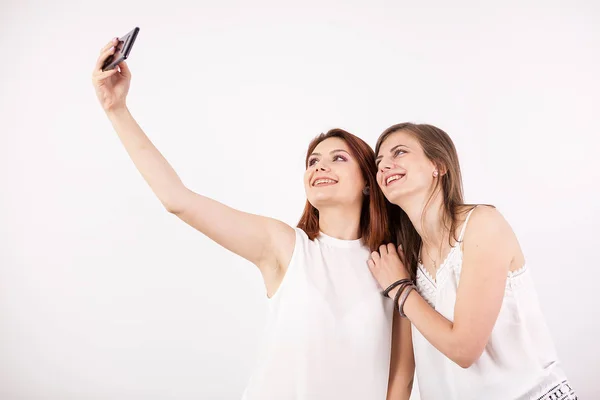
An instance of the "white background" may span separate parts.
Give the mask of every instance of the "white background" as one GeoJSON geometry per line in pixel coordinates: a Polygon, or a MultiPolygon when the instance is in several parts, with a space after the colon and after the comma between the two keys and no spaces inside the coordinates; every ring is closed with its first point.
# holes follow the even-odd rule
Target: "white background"
{"type": "Polygon", "coordinates": [[[600,4],[594,1],[503,2],[503,6],[469,2],[280,1],[147,2],[3,1],[0,7],[0,188],[0,398],[4,400],[239,399],[256,360],[266,313],[265,290],[257,270],[164,211],[126,155],[96,99],[90,76],[101,46],[137,26],[142,28],[129,62],[133,75],[129,105],[132,113],[190,188],[240,209],[297,223],[305,200],[302,180],[304,156],[310,138],[333,127],[344,127],[374,145],[379,133],[395,122],[429,122],[446,130],[456,142],[464,175],[466,201],[496,204],[516,230],[533,271],[542,305],[564,367],[582,400],[599,397],[598,242],[600,211],[598,146],[600,98],[600,4]]]}

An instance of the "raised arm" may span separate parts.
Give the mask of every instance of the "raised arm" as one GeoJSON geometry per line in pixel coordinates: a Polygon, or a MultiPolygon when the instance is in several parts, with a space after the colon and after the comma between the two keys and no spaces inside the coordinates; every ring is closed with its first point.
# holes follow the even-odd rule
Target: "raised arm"
{"type": "Polygon", "coordinates": [[[255,264],[263,271],[267,270],[272,271],[281,266],[286,266],[292,253],[295,240],[294,229],[280,221],[236,210],[212,199],[193,192],[185,186],[175,171],[138,125],[126,106],[126,97],[129,88],[131,73],[126,63],[122,62],[117,69],[104,72],[101,69],[103,61],[114,52],[115,41],[111,41],[102,49],[93,73],[93,83],[99,100],[127,152],[137,169],[166,209],[222,246],[255,264]]]}

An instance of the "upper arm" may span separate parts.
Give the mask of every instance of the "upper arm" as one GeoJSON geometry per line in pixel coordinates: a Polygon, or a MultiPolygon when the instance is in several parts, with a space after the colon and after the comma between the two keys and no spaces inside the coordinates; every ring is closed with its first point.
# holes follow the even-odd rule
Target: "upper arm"
{"type": "Polygon", "coordinates": [[[286,263],[289,259],[293,251],[295,240],[295,233],[292,227],[278,220],[241,211],[228,206],[217,201],[185,189],[177,209],[171,211],[179,218],[222,246],[248,260],[261,268],[286,263]]]}
{"type": "Polygon", "coordinates": [[[460,357],[467,366],[479,358],[487,343],[500,311],[504,295],[507,277],[514,251],[515,236],[511,228],[504,218],[495,208],[479,207],[472,214],[464,238],[463,262],[455,307],[453,329],[458,340],[457,347],[463,353],[460,357]]]}
{"type": "Polygon", "coordinates": [[[397,312],[394,312],[393,323],[391,355],[390,372],[387,398],[390,400],[408,400],[411,394],[414,376],[415,365],[414,358],[412,341],[411,324],[407,318],[401,318],[397,312]]]}

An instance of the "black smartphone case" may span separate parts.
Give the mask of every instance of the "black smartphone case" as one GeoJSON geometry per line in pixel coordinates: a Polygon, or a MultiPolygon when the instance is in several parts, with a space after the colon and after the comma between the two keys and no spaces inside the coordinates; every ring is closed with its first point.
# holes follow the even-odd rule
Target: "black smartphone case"
{"type": "Polygon", "coordinates": [[[135,27],[134,29],[119,39],[119,44],[118,42],[117,48],[114,54],[108,57],[103,64],[102,71],[105,71],[113,69],[121,62],[127,59],[129,55],[139,32],[139,27],[135,27]]]}

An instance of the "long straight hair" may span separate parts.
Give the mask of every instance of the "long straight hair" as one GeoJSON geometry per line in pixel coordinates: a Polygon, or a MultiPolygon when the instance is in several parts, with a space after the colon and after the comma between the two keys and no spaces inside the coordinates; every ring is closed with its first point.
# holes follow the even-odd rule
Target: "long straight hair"
{"type": "MultiPolygon", "coordinates": [[[[449,231],[448,240],[451,246],[453,241],[458,242],[457,231],[457,226],[460,220],[460,215],[472,209],[475,205],[464,203],[463,185],[460,166],[456,149],[449,135],[441,129],[431,125],[406,122],[391,126],[384,131],[377,140],[375,151],[378,155],[382,144],[391,134],[402,131],[409,133],[419,142],[427,158],[435,164],[440,173],[436,181],[431,195],[425,204],[421,220],[424,221],[426,213],[433,198],[441,186],[441,190],[443,198],[443,224],[449,231]]],[[[419,255],[422,244],[422,240],[408,216],[400,207],[385,200],[389,207],[389,227],[397,244],[401,244],[404,252],[404,262],[414,280],[419,260],[419,255]]]]}
{"type": "MultiPolygon", "coordinates": [[[[335,137],[344,140],[350,148],[350,152],[357,161],[369,191],[367,195],[363,194],[363,200],[360,218],[360,231],[363,243],[372,251],[376,250],[381,244],[392,241],[392,236],[387,228],[388,216],[388,207],[384,196],[376,181],[375,153],[368,144],[356,136],[344,130],[337,128],[320,134],[311,141],[306,154],[305,167],[308,167],[308,160],[318,144],[329,138],[335,137]]],[[[298,223],[297,227],[303,230],[312,241],[320,232],[318,211],[307,199],[303,213],[298,223]]]]}

